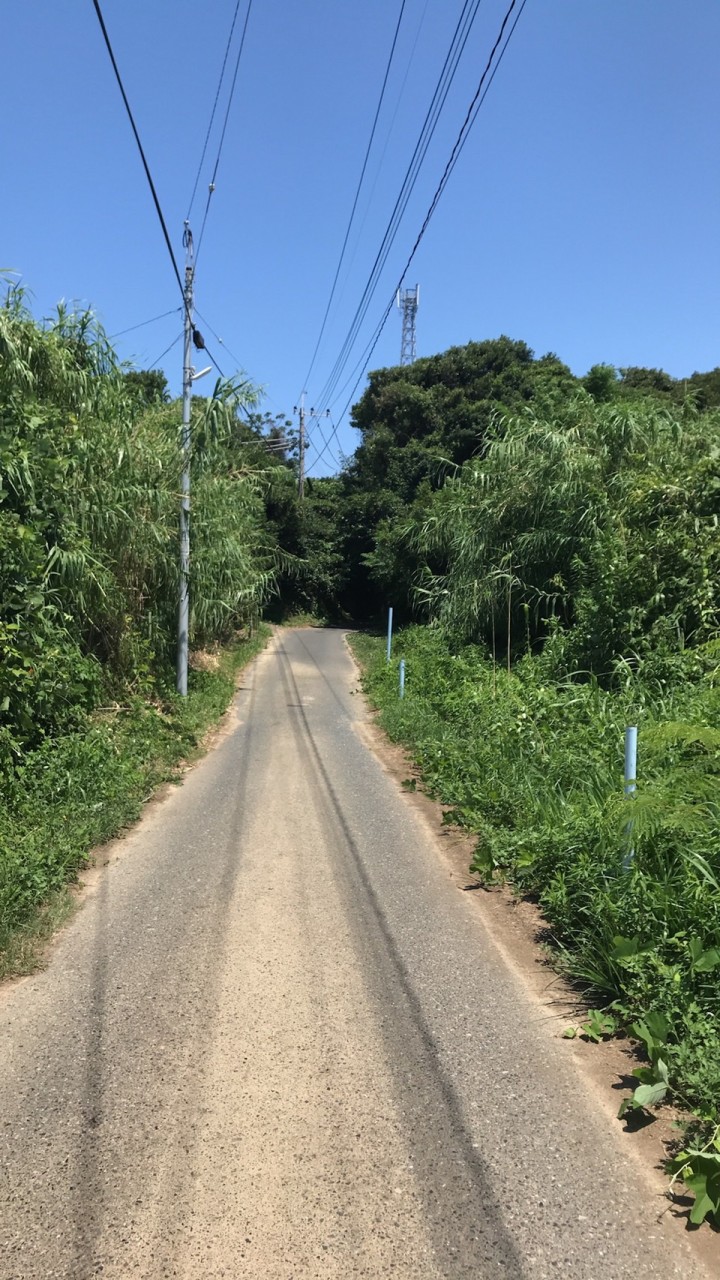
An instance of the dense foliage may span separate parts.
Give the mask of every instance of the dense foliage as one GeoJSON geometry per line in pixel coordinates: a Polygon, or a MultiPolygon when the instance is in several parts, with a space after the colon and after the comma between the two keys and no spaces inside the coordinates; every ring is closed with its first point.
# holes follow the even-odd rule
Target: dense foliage
{"type": "MultiPolygon", "coordinates": [[[[163,378],[128,379],[92,315],[59,312],[54,321],[39,326],[27,311],[21,294],[12,290],[0,312],[0,779],[4,802],[0,838],[0,933],[29,911],[83,855],[82,840],[68,846],[61,819],[53,841],[45,833],[31,858],[20,827],[31,824],[32,799],[46,807],[65,779],[75,791],[83,830],[106,833],[114,808],[98,785],[98,800],[86,811],[83,790],[118,751],[118,741],[99,723],[108,706],[134,714],[149,704],[170,718],[177,712],[172,693],[178,583],[178,501],[181,458],[178,405],[166,403],[163,378]]],[[[193,402],[191,638],[197,648],[227,640],[257,617],[272,584],[277,549],[265,515],[265,497],[279,468],[270,466],[258,434],[240,422],[237,407],[256,402],[250,385],[218,386],[212,398],[193,402]]],[[[115,772],[122,775],[129,735],[115,772]]]]}
{"type": "Polygon", "coordinates": [[[405,535],[426,561],[442,564],[442,573],[427,573],[420,589],[431,615],[438,618],[458,642],[479,640],[517,649],[548,636],[556,672],[587,671],[608,679],[618,659],[672,671],[674,655],[716,636],[720,614],[720,411],[698,414],[691,403],[673,411],[649,400],[600,405],[582,392],[568,401],[497,420],[483,452],[452,475],[405,535]]]}
{"type": "MultiPolygon", "coordinates": [[[[6,767],[21,752],[68,728],[117,689],[145,685],[164,675],[173,652],[178,584],[179,408],[155,398],[150,405],[122,375],[112,351],[92,317],[60,314],[55,322],[40,328],[23,308],[21,299],[12,294],[0,314],[0,689],[0,767],[6,767]]],[[[273,557],[265,522],[263,489],[267,480],[250,455],[235,411],[238,398],[252,401],[255,395],[249,386],[195,401],[192,439],[193,504],[191,590],[193,640],[200,645],[226,637],[260,610],[271,580],[273,557]]]]}
{"type": "MultiPolygon", "coordinates": [[[[552,353],[536,359],[527,344],[504,337],[453,348],[441,354],[371,373],[367,388],[351,414],[359,436],[358,447],[339,477],[312,483],[302,518],[310,535],[302,545],[311,565],[303,590],[313,596],[312,557],[316,523],[324,551],[324,611],[365,620],[379,616],[391,601],[399,618],[422,617],[422,598],[416,590],[426,569],[440,573],[447,567],[446,548],[438,530],[445,510],[447,524],[454,516],[452,494],[435,503],[433,495],[453,481],[467,488],[477,461],[495,443],[494,463],[499,469],[505,462],[501,446],[510,419],[516,423],[512,448],[555,450],[546,460],[539,457],[537,479],[552,477],[548,500],[563,501],[555,465],[563,467],[563,485],[575,488],[584,483],[601,487],[610,476],[620,486],[628,462],[637,474],[648,446],[660,481],[631,512],[632,494],[624,495],[629,525],[652,520],[651,502],[674,501],[679,510],[685,498],[681,487],[664,495],[659,488],[677,460],[691,462],[692,440],[700,451],[709,429],[703,413],[720,405],[720,369],[676,380],[661,370],[598,365],[579,379],[552,353]],[[407,536],[407,527],[420,528],[430,520],[438,533],[435,542],[407,536]],[[685,439],[672,441],[679,429],[685,439]],[[605,429],[614,439],[602,440],[605,429]],[[673,458],[663,456],[667,445],[673,458]]],[[[556,612],[567,612],[573,604],[563,583],[557,593],[556,612]]],[[[545,536],[557,540],[563,533],[552,528],[550,509],[543,514],[545,536]]],[[[704,495],[701,519],[712,506],[712,489],[704,495]]],[[[496,597],[505,592],[498,581],[493,587],[496,597]]],[[[641,574],[644,566],[638,553],[635,564],[641,574]]],[[[688,516],[687,537],[692,538],[692,519],[688,516]]],[[[537,541],[543,533],[533,527],[532,535],[537,541]]],[[[538,613],[538,600],[531,600],[531,610],[538,613]]],[[[615,510],[612,495],[605,509],[615,510]]],[[[562,553],[571,559],[569,543],[562,553]]]]}
{"type": "Polygon", "coordinates": [[[711,644],[697,651],[688,662],[688,679],[670,689],[652,688],[629,669],[611,692],[594,681],[557,680],[548,657],[524,656],[512,669],[494,668],[487,651],[471,645],[454,652],[440,628],[414,627],[398,635],[395,656],[406,658],[406,697],[397,697],[397,665],[386,666],[382,640],[365,641],[369,693],[382,708],[384,723],[392,736],[408,743],[430,790],[452,807],[449,817],[478,834],[474,869],[487,881],[508,875],[519,891],[537,898],[552,929],[565,968],[593,995],[620,1011],[625,1023],[657,1013],[668,1022],[666,1059],[675,1093],[708,1114],[720,1103],[720,985],[720,680],[720,646],[711,644]],[[626,724],[639,724],[639,776],[637,797],[627,801],[623,788],[623,738],[626,724]]]}
{"type": "Polygon", "coordinates": [[[720,852],[720,371],[675,381],[662,371],[597,366],[576,380],[552,356],[536,362],[526,348],[503,339],[375,375],[354,414],[363,442],[346,472],[336,528],[355,568],[356,601],[374,611],[379,600],[428,623],[399,633],[392,665],[385,665],[383,640],[359,642],[369,689],[391,734],[409,745],[427,785],[478,838],[474,870],[489,882],[501,876],[540,902],[565,969],[601,1005],[586,1025],[595,1037],[623,1028],[642,1044],[649,1060],[625,1108],[643,1108],[671,1095],[712,1123],[710,1145],[679,1156],[678,1172],[696,1194],[695,1221],[720,1212],[720,1041],[720,852]],[[639,788],[631,801],[623,792],[624,728],[639,725],[639,788]],[[407,661],[406,697],[398,699],[397,659],[407,661]]]}

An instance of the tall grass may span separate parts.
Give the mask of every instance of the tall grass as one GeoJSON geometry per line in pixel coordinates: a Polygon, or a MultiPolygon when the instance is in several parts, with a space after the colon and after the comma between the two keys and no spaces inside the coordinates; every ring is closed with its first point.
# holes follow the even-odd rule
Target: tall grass
{"type": "MultiPolygon", "coordinates": [[[[179,404],[144,408],[128,387],[110,345],[92,315],[59,314],[52,322],[36,325],[17,291],[12,291],[0,313],[0,639],[0,768],[10,766],[23,750],[73,726],[82,715],[125,688],[148,689],[172,658],[178,591],[178,519],[181,460],[179,404]]],[[[256,401],[254,388],[243,383],[232,388],[219,385],[212,397],[193,404],[191,614],[191,641],[200,645],[227,637],[257,615],[272,586],[275,554],[265,520],[263,496],[269,469],[251,465],[237,410],[256,401]]]]}
{"type": "MultiPolygon", "coordinates": [[[[61,307],[53,318],[39,325],[28,312],[22,292],[11,288],[0,311],[0,790],[0,951],[20,924],[74,871],[93,842],[106,837],[134,815],[142,797],[194,739],[192,726],[197,706],[218,710],[233,681],[220,681],[222,697],[211,696],[214,676],[195,674],[188,704],[176,703],[172,689],[178,589],[178,533],[181,456],[179,403],[148,406],[129,384],[107,338],[91,312],[74,314],[61,307]]],[[[196,647],[229,642],[255,622],[273,584],[277,553],[266,521],[264,495],[277,468],[268,467],[255,435],[240,421],[238,409],[256,404],[256,389],[242,381],[217,385],[210,399],[194,399],[192,413],[191,644],[196,647]]]]}
{"type": "Polygon", "coordinates": [[[671,1028],[669,1055],[674,1084],[693,1105],[711,1113],[720,1103],[720,986],[720,708],[720,655],[714,645],[696,655],[692,680],[665,695],[652,694],[633,673],[622,688],[603,690],[597,682],[549,682],[543,658],[525,657],[511,672],[494,671],[489,657],[472,645],[452,653],[440,630],[418,627],[398,634],[394,655],[407,663],[406,696],[398,700],[396,666],[386,666],[382,641],[360,637],[359,655],[366,665],[366,686],[391,737],[408,744],[430,790],[452,808],[451,818],[478,835],[474,870],[489,882],[501,876],[539,901],[554,934],[562,966],[596,999],[619,1005],[627,1022],[654,1012],[663,1014],[671,1028]],[[623,792],[623,736],[627,723],[639,723],[639,776],[637,797],[629,802],[623,792]],[[717,966],[706,958],[718,950],[717,966]],[[631,845],[635,855],[626,870],[631,845]]]}

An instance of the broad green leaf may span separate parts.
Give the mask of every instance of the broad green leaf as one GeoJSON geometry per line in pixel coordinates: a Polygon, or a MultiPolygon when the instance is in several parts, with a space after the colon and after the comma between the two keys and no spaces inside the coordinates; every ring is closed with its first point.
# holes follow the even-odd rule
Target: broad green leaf
{"type": "Polygon", "coordinates": [[[666,1095],[668,1086],[665,1082],[661,1081],[654,1084],[644,1084],[639,1086],[633,1093],[633,1100],[636,1105],[644,1108],[655,1106],[662,1102],[666,1095]]]}
{"type": "Polygon", "coordinates": [[[713,971],[720,963],[720,950],[713,948],[702,953],[693,965],[694,970],[700,973],[713,971]]]}

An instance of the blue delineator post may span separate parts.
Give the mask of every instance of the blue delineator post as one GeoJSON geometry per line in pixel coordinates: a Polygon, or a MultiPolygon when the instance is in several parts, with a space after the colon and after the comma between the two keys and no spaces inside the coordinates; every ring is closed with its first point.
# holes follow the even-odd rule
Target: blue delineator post
{"type": "Polygon", "coordinates": [[[399,666],[399,697],[404,699],[405,685],[405,660],[401,659],[399,666]]]}
{"type": "Polygon", "coordinates": [[[388,613],[387,646],[387,664],[389,664],[391,659],[392,640],[393,620],[393,608],[389,606],[388,613]]]}
{"type": "MultiPolygon", "coordinates": [[[[636,790],[637,766],[637,739],[638,731],[637,726],[628,726],[625,732],[624,788],[626,796],[631,797],[636,790]]],[[[634,858],[634,847],[629,843],[623,862],[624,870],[628,870],[634,858]]],[[[632,820],[630,819],[625,827],[629,842],[632,829],[632,820]]]]}

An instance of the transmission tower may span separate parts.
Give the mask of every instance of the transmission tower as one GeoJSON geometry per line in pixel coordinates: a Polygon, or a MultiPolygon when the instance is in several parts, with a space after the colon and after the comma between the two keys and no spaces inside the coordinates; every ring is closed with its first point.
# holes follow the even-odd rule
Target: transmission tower
{"type": "Polygon", "coordinates": [[[413,288],[399,289],[397,296],[397,304],[402,314],[402,331],[400,364],[405,365],[412,363],[416,357],[416,315],[419,303],[419,284],[413,288]]]}

